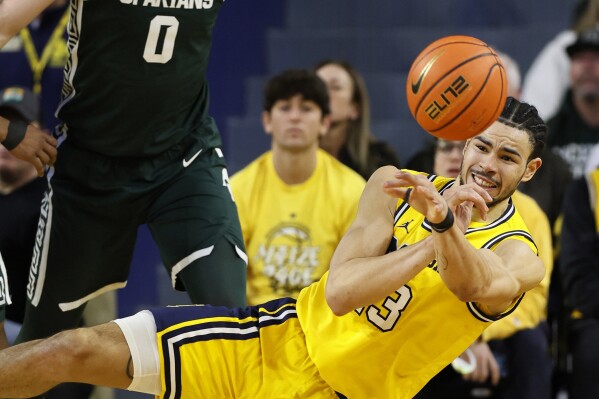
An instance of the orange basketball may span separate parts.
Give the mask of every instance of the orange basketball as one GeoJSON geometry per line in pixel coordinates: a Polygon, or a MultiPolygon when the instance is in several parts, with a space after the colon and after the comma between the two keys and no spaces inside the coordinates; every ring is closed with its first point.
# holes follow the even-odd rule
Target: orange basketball
{"type": "Polygon", "coordinates": [[[504,67],[497,53],[485,43],[473,37],[465,36],[447,36],[428,45],[418,56],[413,63],[408,75],[406,89],[408,105],[412,114],[422,128],[436,137],[451,140],[465,140],[478,134],[490,126],[502,112],[507,97],[507,80],[504,67]]]}

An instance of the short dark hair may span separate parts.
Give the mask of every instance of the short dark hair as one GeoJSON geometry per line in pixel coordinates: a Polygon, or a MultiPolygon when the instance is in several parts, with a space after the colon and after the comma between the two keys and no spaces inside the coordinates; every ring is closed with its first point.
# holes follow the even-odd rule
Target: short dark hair
{"type": "Polygon", "coordinates": [[[532,146],[532,151],[528,160],[539,157],[545,147],[545,143],[547,128],[543,120],[538,114],[537,109],[533,106],[524,102],[521,102],[512,97],[508,97],[503,110],[498,119],[499,122],[526,132],[529,136],[529,141],[532,146]]]}
{"type": "Polygon", "coordinates": [[[304,100],[313,101],[321,109],[323,116],[330,114],[329,98],[326,84],[314,72],[307,70],[287,70],[273,77],[266,83],[264,91],[264,110],[270,112],[277,101],[283,100],[287,100],[297,95],[301,95],[304,100]]]}

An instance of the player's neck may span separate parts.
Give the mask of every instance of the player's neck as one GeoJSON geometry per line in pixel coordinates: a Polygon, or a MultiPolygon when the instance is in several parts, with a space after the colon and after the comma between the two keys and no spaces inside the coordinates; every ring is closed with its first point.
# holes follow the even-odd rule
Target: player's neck
{"type": "Polygon", "coordinates": [[[274,168],[277,174],[282,181],[290,185],[303,183],[309,179],[315,171],[317,164],[317,147],[301,151],[291,151],[277,148],[273,148],[273,160],[274,168]]]}

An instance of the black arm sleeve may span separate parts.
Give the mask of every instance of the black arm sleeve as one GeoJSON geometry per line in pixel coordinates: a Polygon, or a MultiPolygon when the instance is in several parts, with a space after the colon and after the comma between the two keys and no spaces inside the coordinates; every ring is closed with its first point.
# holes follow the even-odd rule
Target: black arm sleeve
{"type": "Polygon", "coordinates": [[[573,181],[568,187],[564,196],[563,209],[563,225],[561,233],[560,268],[565,296],[569,306],[580,311],[586,316],[592,316],[599,317],[599,245],[595,223],[595,217],[590,204],[588,187],[585,177],[573,181]]]}

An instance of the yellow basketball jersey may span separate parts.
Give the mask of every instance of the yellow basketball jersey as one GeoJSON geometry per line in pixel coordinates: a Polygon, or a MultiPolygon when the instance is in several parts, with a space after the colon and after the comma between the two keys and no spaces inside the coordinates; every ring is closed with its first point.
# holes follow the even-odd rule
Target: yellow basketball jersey
{"type": "Polygon", "coordinates": [[[291,185],[281,180],[273,167],[272,152],[267,152],[231,178],[231,185],[238,210],[245,244],[249,260],[248,271],[247,297],[250,305],[259,304],[283,296],[296,298],[300,290],[318,280],[328,268],[331,257],[342,236],[353,221],[365,183],[363,178],[319,148],[317,155],[317,164],[313,173],[304,183],[291,185]]]}
{"type": "MultiPolygon", "coordinates": [[[[337,391],[350,398],[411,398],[436,374],[467,348],[491,322],[509,314],[518,304],[502,315],[488,316],[474,303],[462,303],[446,287],[436,270],[437,264],[433,262],[406,284],[379,302],[339,317],[335,316],[326,304],[325,289],[328,273],[317,283],[301,292],[297,305],[298,317],[305,333],[309,353],[324,380],[337,391]]],[[[536,252],[536,246],[511,201],[501,218],[489,223],[472,223],[466,233],[467,240],[475,247],[494,249],[502,240],[513,239],[524,241],[536,252]]],[[[424,216],[399,199],[396,209],[394,235],[389,251],[419,242],[432,233],[424,216]]],[[[430,175],[429,178],[440,192],[452,185],[454,180],[430,175]]]]}

